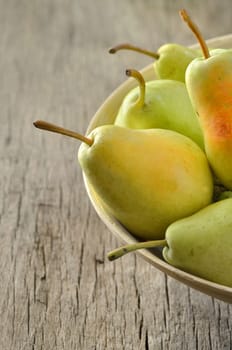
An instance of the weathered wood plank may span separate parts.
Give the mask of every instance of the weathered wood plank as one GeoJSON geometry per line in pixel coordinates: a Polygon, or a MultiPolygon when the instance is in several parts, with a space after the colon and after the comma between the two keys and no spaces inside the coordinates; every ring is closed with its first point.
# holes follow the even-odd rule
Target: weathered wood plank
{"type": "Polygon", "coordinates": [[[88,0],[70,1],[58,0],[0,1],[0,73],[1,79],[0,102],[1,107],[0,120],[0,242],[1,246],[0,267],[0,325],[1,331],[0,348],[17,350],[42,349],[98,349],[231,349],[231,306],[196,292],[167,277],[134,255],[128,256],[115,263],[106,262],[106,252],[117,246],[118,242],[99,219],[91,206],[84,189],[81,172],[76,160],[76,153],[79,145],[73,140],[38,132],[32,126],[33,119],[44,118],[84,133],[93,114],[107,96],[125,79],[124,72],[127,67],[140,68],[150,63],[150,59],[131,53],[123,53],[113,56],[108,55],[107,48],[124,40],[149,48],[155,48],[168,41],[176,41],[186,44],[194,43],[194,39],[181,22],[177,13],[180,7],[187,6],[201,25],[203,32],[207,38],[228,33],[231,29],[230,1],[160,1],[111,1],[103,0],[96,2],[88,0]]]}

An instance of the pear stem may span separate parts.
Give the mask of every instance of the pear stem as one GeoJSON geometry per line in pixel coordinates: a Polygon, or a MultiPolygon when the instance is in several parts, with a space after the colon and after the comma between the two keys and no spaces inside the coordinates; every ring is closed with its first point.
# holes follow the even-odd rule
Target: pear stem
{"type": "Polygon", "coordinates": [[[120,50],[129,50],[138,52],[146,55],[151,57],[155,59],[159,59],[159,57],[160,57],[158,53],[154,52],[132,45],[128,43],[122,43],[109,49],[109,53],[113,54],[120,50]]]}
{"type": "Polygon", "coordinates": [[[196,37],[201,47],[203,54],[205,58],[206,59],[210,57],[210,55],[208,47],[199,29],[195,23],[192,20],[185,9],[183,9],[179,11],[179,13],[181,17],[187,24],[193,33],[196,37]]]}
{"type": "Polygon", "coordinates": [[[132,244],[125,245],[110,252],[107,256],[110,261],[116,260],[117,259],[121,257],[130,252],[132,252],[141,249],[149,248],[153,248],[159,246],[167,246],[167,243],[165,239],[161,240],[157,240],[142,242],[140,242],[132,244]]]}
{"type": "Polygon", "coordinates": [[[90,147],[93,143],[93,140],[78,133],[53,124],[47,122],[42,120],[38,120],[33,123],[35,127],[41,129],[65,135],[79,140],[89,145],[90,147]]]}
{"type": "Polygon", "coordinates": [[[145,81],[142,75],[139,71],[132,69],[128,69],[126,70],[126,74],[128,77],[132,77],[134,78],[138,81],[140,90],[140,94],[136,102],[135,101],[135,105],[139,108],[143,107],[145,103],[145,81]]]}

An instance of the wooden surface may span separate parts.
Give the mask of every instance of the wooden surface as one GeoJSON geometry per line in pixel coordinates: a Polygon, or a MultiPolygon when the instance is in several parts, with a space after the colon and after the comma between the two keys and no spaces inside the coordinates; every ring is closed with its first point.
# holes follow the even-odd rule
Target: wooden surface
{"type": "Polygon", "coordinates": [[[150,63],[150,58],[127,52],[112,56],[107,53],[108,47],[121,42],[130,42],[152,50],[167,42],[177,42],[190,45],[196,41],[179,17],[178,10],[185,6],[197,21],[206,38],[231,33],[231,0],[198,1],[106,0],[93,1],[89,0],[0,0],[0,7],[0,178],[0,313],[0,349],[7,350],[52,350],[87,350],[218,349],[230,349],[232,345],[232,306],[197,292],[166,276],[144,261],[131,254],[114,263],[107,262],[106,253],[120,244],[100,220],[91,205],[83,184],[81,171],[77,163],[77,151],[80,144],[74,140],[36,130],[31,123],[35,120],[41,118],[81,132],[85,131],[93,115],[104,100],[125,78],[125,68],[141,68],[150,63]]]}

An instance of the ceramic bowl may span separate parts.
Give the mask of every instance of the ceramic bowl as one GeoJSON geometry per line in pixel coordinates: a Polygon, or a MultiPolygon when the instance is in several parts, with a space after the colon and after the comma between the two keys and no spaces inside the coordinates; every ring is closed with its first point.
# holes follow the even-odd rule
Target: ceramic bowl
{"type": "MultiPolygon", "coordinates": [[[[185,272],[168,264],[163,260],[159,249],[150,250],[144,249],[135,252],[155,267],[175,279],[193,288],[213,297],[220,299],[227,302],[232,303],[232,288],[217,284],[185,272]]],[[[129,78],[112,93],[100,107],[92,119],[86,133],[88,134],[91,130],[98,126],[106,124],[111,124],[114,122],[115,116],[124,97],[130,90],[132,88],[137,85],[135,79],[129,78]]],[[[136,242],[136,239],[113,217],[109,214],[101,199],[96,194],[94,190],[83,174],[86,189],[92,204],[99,216],[113,234],[117,236],[123,244],[136,242]]],[[[207,41],[210,48],[232,48],[232,34],[214,38],[207,41]]],[[[153,70],[153,66],[152,64],[142,69],[142,73],[146,81],[155,79],[153,70]]]]}

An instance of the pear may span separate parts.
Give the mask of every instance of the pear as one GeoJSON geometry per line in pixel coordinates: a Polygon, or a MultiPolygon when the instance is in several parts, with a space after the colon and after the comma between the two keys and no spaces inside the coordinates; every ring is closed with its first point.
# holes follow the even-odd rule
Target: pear
{"type": "Polygon", "coordinates": [[[188,138],[171,130],[157,129],[137,130],[111,125],[97,127],[88,137],[94,140],[94,144],[90,147],[84,143],[80,146],[78,157],[81,166],[87,178],[99,196],[104,202],[113,216],[120,222],[133,234],[143,239],[158,238],[162,237],[166,228],[171,222],[195,212],[212,201],[213,186],[212,175],[205,154],[195,143],[188,138]]]}
{"type": "Polygon", "coordinates": [[[180,81],[185,82],[185,71],[189,63],[194,59],[199,56],[199,51],[194,49],[189,48],[175,43],[168,43],[163,45],[159,48],[157,52],[149,51],[130,44],[120,44],[110,49],[108,53],[115,53],[120,50],[130,50],[139,52],[147,55],[155,59],[154,66],[155,74],[158,79],[168,79],[180,81]]]}
{"type": "Polygon", "coordinates": [[[143,242],[127,245],[114,250],[108,254],[109,260],[114,260],[130,252],[146,248],[153,248],[157,246],[163,247],[162,253],[164,260],[173,266],[202,278],[221,284],[232,287],[232,233],[231,229],[232,225],[232,198],[228,198],[218,202],[210,204],[196,213],[172,223],[167,229],[165,235],[165,239],[161,240],[143,242]]]}
{"type": "Polygon", "coordinates": [[[193,60],[189,65],[186,71],[186,86],[193,106],[199,118],[199,122],[201,126],[204,138],[205,150],[208,159],[215,175],[226,188],[232,190],[232,50],[215,50],[210,53],[206,44],[199,30],[189,17],[185,10],[181,10],[181,15],[193,31],[201,45],[204,57],[193,60]]]}
{"type": "Polygon", "coordinates": [[[138,129],[157,128],[170,129],[185,135],[189,137],[199,145],[204,150],[204,145],[203,136],[198,119],[193,109],[185,84],[179,81],[164,79],[145,82],[145,81],[141,73],[132,69],[128,69],[125,74],[138,80],[139,86],[134,88],[125,96],[115,119],[115,124],[120,126],[138,129]]]}
{"type": "Polygon", "coordinates": [[[105,125],[95,128],[87,137],[42,121],[38,121],[33,124],[39,128],[64,134],[79,139],[83,140],[78,153],[78,160],[90,184],[113,216],[133,234],[144,239],[163,238],[167,226],[178,219],[189,215],[208,205],[212,200],[213,184],[211,171],[204,153],[194,142],[187,137],[173,131],[160,129],[135,130],[112,125],[105,125]]]}

